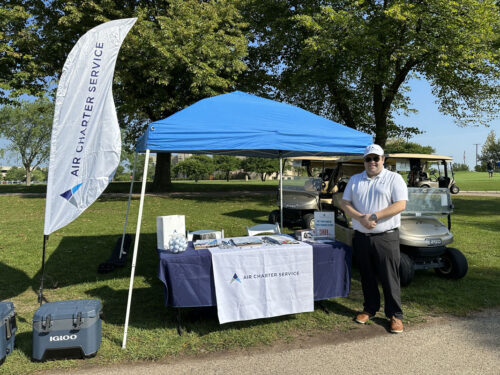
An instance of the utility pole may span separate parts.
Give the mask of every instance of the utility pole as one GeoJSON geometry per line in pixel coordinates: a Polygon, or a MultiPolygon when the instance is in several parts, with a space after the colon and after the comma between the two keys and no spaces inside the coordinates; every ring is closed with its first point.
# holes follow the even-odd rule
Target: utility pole
{"type": "Polygon", "coordinates": [[[477,166],[478,152],[478,146],[481,144],[474,144],[476,147],[475,163],[475,166],[477,166]]]}
{"type": "Polygon", "coordinates": [[[464,149],[463,158],[463,163],[465,166],[466,162],[466,152],[464,149]]]}

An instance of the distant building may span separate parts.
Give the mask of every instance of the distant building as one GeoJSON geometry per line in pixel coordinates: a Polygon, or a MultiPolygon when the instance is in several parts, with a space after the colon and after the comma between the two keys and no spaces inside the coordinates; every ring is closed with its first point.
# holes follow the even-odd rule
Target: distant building
{"type": "Polygon", "coordinates": [[[174,166],[179,163],[192,156],[192,154],[173,154],[171,157],[171,165],[174,166]]]}
{"type": "Polygon", "coordinates": [[[13,167],[5,166],[0,166],[0,176],[1,178],[5,177],[6,173],[13,167]]]}

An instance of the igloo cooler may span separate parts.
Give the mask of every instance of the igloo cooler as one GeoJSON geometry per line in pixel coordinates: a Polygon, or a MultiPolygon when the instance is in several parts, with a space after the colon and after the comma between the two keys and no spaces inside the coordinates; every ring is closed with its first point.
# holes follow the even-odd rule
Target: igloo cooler
{"type": "Polygon", "coordinates": [[[101,322],[102,309],[100,301],[93,299],[87,299],[85,300],[72,300],[47,303],[41,306],[35,313],[33,319],[33,360],[38,361],[60,358],[91,357],[95,355],[100,346],[102,321],[101,322]]]}
{"type": "Polygon", "coordinates": [[[7,355],[11,353],[14,347],[15,338],[15,334],[17,330],[16,320],[15,315],[14,306],[12,302],[0,302],[0,365],[4,362],[7,355]]]}

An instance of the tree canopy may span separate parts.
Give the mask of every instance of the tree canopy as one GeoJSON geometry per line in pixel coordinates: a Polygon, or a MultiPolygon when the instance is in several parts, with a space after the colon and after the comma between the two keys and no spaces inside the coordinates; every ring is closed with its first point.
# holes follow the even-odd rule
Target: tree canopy
{"type": "Polygon", "coordinates": [[[431,154],[435,153],[435,149],[430,146],[423,146],[417,143],[406,141],[400,138],[394,138],[388,140],[385,146],[384,151],[386,153],[410,153],[427,154],[431,154]]]}
{"type": "Polygon", "coordinates": [[[215,166],[215,170],[223,172],[227,181],[229,182],[230,176],[230,172],[235,171],[239,169],[241,165],[241,160],[234,156],[222,155],[213,155],[213,161],[215,166]]]}
{"type": "Polygon", "coordinates": [[[11,142],[8,149],[19,154],[25,170],[26,180],[26,184],[29,186],[31,182],[31,174],[34,169],[48,159],[50,151],[50,142],[54,105],[46,98],[40,98],[33,102],[21,102],[14,106],[5,106],[0,109],[0,135],[4,137],[11,142]]]}
{"type": "MultiPolygon", "coordinates": [[[[247,41],[242,31],[244,24],[232,0],[209,1],[185,0],[173,0],[162,2],[147,2],[108,0],[79,0],[73,1],[53,0],[46,2],[36,2],[32,9],[43,28],[39,31],[43,42],[39,57],[43,65],[52,68],[45,73],[58,77],[67,55],[77,39],[94,26],[112,19],[135,17],[139,18],[125,40],[120,52],[116,67],[113,91],[121,126],[126,130],[126,142],[133,145],[147,123],[164,118],[203,98],[233,90],[237,77],[246,68],[243,59],[247,52],[247,41]]],[[[155,179],[156,186],[170,184],[170,154],[160,154],[158,158],[155,179]]]]}
{"type": "Polygon", "coordinates": [[[495,131],[492,129],[489,133],[483,146],[481,152],[479,159],[484,167],[489,160],[495,164],[500,160],[500,138],[497,139],[496,136],[495,131]]]}
{"type": "Polygon", "coordinates": [[[174,166],[173,170],[176,175],[185,175],[189,179],[193,179],[196,183],[201,179],[206,178],[207,176],[215,171],[215,166],[212,158],[206,155],[194,155],[181,162],[174,166]]]}
{"type": "Polygon", "coordinates": [[[0,104],[13,104],[13,99],[22,94],[27,94],[40,95],[43,91],[45,82],[39,64],[35,63],[36,52],[38,49],[38,25],[31,20],[32,15],[27,8],[26,1],[18,0],[11,0],[0,4],[0,104]]]}
{"type": "Polygon", "coordinates": [[[242,0],[242,10],[250,25],[251,47],[249,51],[249,68],[242,85],[277,98],[281,98],[354,128],[374,133],[376,143],[384,146],[389,136],[403,136],[418,132],[418,126],[409,129],[395,124],[394,117],[396,113],[408,113],[412,110],[408,95],[408,79],[418,76],[429,81],[437,98],[441,112],[453,116],[460,125],[486,123],[498,112],[500,67],[498,46],[500,25],[499,9],[494,0],[478,0],[448,1],[438,0],[416,1],[392,0],[338,0],[272,1],[242,0]]]}

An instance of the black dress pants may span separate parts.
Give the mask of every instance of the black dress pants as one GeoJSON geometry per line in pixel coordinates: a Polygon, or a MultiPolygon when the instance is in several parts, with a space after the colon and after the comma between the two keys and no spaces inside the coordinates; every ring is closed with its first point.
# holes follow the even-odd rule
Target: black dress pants
{"type": "Polygon", "coordinates": [[[370,235],[366,235],[360,232],[356,231],[353,243],[353,246],[361,276],[361,280],[364,299],[364,311],[373,315],[380,309],[380,295],[378,287],[378,280],[381,284],[384,295],[384,307],[385,315],[389,318],[395,316],[399,319],[403,318],[401,306],[399,269],[400,261],[399,232],[396,228],[395,230],[383,233],[370,235]]]}

